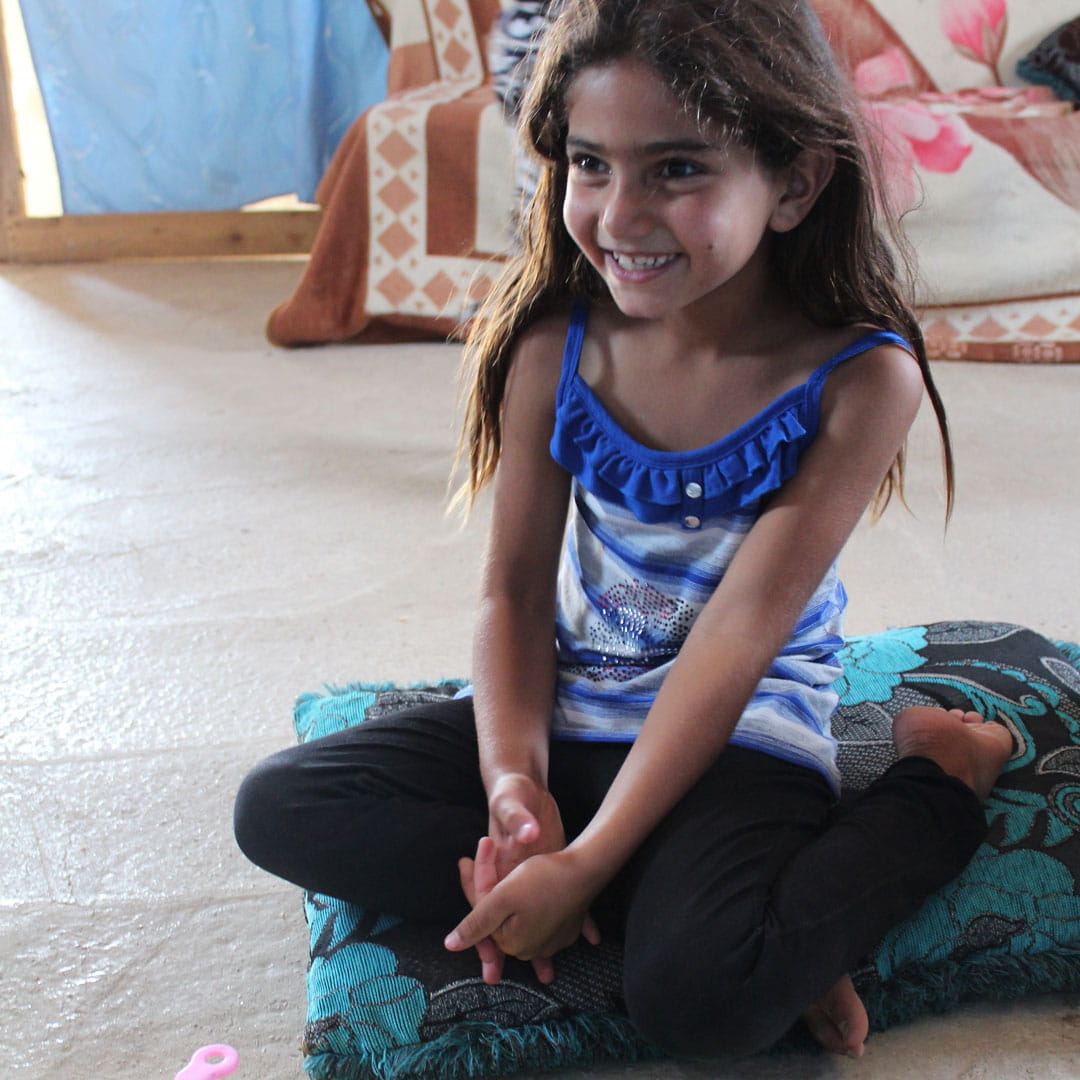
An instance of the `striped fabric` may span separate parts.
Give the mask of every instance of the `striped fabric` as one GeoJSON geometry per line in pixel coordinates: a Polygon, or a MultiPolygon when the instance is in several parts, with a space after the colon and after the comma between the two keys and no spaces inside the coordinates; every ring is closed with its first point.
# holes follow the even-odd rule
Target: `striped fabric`
{"type": "MultiPolygon", "coordinates": [[[[559,573],[557,628],[559,675],[554,734],[563,739],[633,741],[697,615],[714,592],[770,493],[796,471],[799,455],[816,434],[822,387],[828,374],[844,361],[885,342],[900,342],[893,334],[868,334],[818,368],[811,378],[715,445],[685,453],[657,452],[637,444],[615,422],[576,371],[588,311],[576,308],[565,350],[551,454],[574,476],[572,508],[559,573]]],[[[765,674],[730,740],[818,770],[839,791],[835,744],[829,721],[839,699],[831,686],[841,672],[836,655],[843,645],[842,620],[847,598],[834,565],[817,588],[784,648],[765,674]]]]}
{"type": "Polygon", "coordinates": [[[517,116],[524,90],[531,72],[539,42],[547,21],[548,0],[511,0],[503,4],[502,11],[492,29],[488,43],[488,60],[494,91],[501,102],[508,117],[513,118],[517,116]]]}

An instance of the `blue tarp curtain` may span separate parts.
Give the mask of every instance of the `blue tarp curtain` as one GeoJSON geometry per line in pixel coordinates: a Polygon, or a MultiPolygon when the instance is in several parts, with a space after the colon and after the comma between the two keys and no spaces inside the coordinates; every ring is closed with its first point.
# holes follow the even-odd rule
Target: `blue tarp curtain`
{"type": "Polygon", "coordinates": [[[230,209],[273,196],[294,193],[309,202],[336,146],[353,120],[366,108],[385,97],[387,49],[364,0],[20,0],[24,21],[56,154],[64,212],[75,213],[230,209]]]}

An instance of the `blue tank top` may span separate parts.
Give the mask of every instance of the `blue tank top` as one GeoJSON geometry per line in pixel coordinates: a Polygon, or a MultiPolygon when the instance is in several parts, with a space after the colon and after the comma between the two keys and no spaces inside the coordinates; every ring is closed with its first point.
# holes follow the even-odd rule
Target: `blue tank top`
{"type": "MultiPolygon", "coordinates": [[[[871,331],[822,364],[802,385],[784,393],[759,414],[716,443],[687,452],[656,451],[639,444],[619,426],[577,371],[589,310],[581,304],[574,308],[565,345],[551,448],[553,458],[572,475],[572,502],[558,576],[557,621],[558,683],[553,731],[555,738],[633,741],[692,624],[717,586],[768,497],[796,472],[801,454],[817,434],[824,380],[839,364],[886,342],[908,347],[895,333],[871,331]]],[[[731,743],[757,749],[819,771],[839,791],[835,743],[828,727],[838,699],[831,686],[841,672],[836,656],[843,643],[842,620],[847,598],[833,565],[815,591],[786,644],[761,681],[731,737],[731,743]]]]}

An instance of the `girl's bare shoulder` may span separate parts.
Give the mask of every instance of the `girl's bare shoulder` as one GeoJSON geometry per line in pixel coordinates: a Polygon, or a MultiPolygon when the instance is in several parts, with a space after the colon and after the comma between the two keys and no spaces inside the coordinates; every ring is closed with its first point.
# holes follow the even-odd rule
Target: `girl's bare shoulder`
{"type": "Polygon", "coordinates": [[[545,314],[533,322],[520,333],[514,343],[512,361],[507,379],[506,394],[508,405],[526,403],[532,408],[547,409],[554,400],[562,368],[563,352],[570,321],[570,308],[545,314]]]}
{"type": "MultiPolygon", "coordinates": [[[[862,417],[869,422],[884,414],[905,416],[909,424],[914,417],[924,392],[924,379],[918,360],[908,348],[897,342],[883,342],[857,355],[834,370],[825,385],[822,397],[823,418],[838,412],[862,417]]],[[[845,327],[835,339],[840,344],[828,355],[833,355],[879,328],[869,326],[845,327]]]]}
{"type": "Polygon", "coordinates": [[[519,356],[538,357],[545,357],[553,355],[561,361],[562,350],[566,339],[570,323],[571,309],[569,305],[561,305],[557,308],[549,311],[533,321],[518,336],[514,346],[515,361],[519,356]]]}
{"type": "MultiPolygon", "coordinates": [[[[855,357],[858,362],[841,364],[835,374],[838,381],[866,386],[870,392],[887,387],[900,390],[905,386],[922,387],[922,373],[915,355],[910,347],[897,341],[885,341],[866,350],[855,357]]],[[[831,343],[832,351],[826,355],[834,355],[870,334],[881,331],[879,327],[861,324],[836,330],[831,343]]]]}

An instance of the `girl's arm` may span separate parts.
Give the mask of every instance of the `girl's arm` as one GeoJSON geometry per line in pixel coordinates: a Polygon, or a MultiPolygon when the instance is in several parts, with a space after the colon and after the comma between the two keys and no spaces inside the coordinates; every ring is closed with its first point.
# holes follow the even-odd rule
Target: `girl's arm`
{"type": "Polygon", "coordinates": [[[552,459],[549,449],[567,320],[552,318],[532,326],[517,344],[503,402],[501,457],[494,484],[490,539],[484,567],[473,660],[476,718],[482,775],[491,810],[491,835],[495,842],[500,877],[535,851],[558,850],[565,843],[558,811],[547,792],[548,743],[556,679],[554,634],[556,577],[569,497],[569,477],[552,459]]]}
{"type": "Polygon", "coordinates": [[[722,582],[694,624],[623,767],[589,826],[565,850],[529,860],[499,885],[450,936],[448,947],[462,948],[493,932],[502,949],[518,957],[548,956],[574,941],[573,925],[601,889],[721,752],[759,681],[790,636],[792,628],[866,508],[902,444],[917,411],[922,391],[921,373],[911,357],[899,347],[882,346],[840,368],[827,383],[818,435],[805,453],[797,474],[778,492],[745,539],[722,582]]]}

